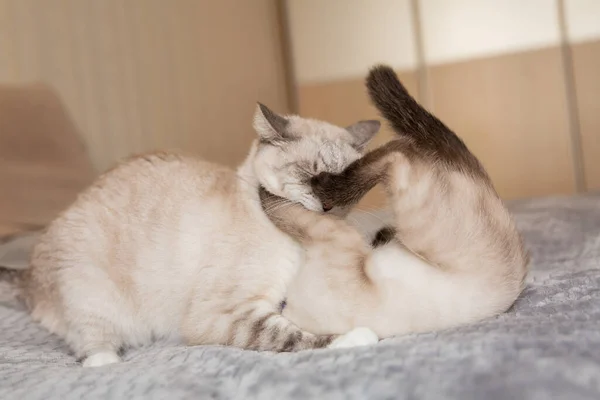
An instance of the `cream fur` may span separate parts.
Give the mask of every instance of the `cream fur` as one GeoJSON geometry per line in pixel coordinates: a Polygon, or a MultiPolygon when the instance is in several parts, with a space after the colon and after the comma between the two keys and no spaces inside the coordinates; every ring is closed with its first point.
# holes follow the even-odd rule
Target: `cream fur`
{"type": "MultiPolygon", "coordinates": [[[[356,137],[348,130],[318,121],[288,115],[286,133],[295,135],[293,140],[273,139],[278,133],[258,107],[254,124],[261,140],[254,143],[246,160],[236,172],[225,167],[172,153],[157,153],[135,157],[104,174],[49,226],[34,249],[30,267],[22,282],[22,293],[34,319],[66,340],[78,357],[87,358],[84,365],[97,366],[120,361],[117,353],[121,347],[144,345],[156,337],[181,339],[188,344],[224,344],[259,350],[289,351],[325,346],[336,338],[330,335],[321,337],[302,331],[279,314],[279,305],[304,258],[303,250],[297,243],[274,227],[262,210],[258,196],[259,185],[314,209],[322,209],[302,171],[312,174],[324,171],[338,172],[361,155],[356,149],[356,137]]],[[[358,329],[331,345],[339,347],[373,343],[373,332],[358,329]]]]}
{"type": "Polygon", "coordinates": [[[449,328],[496,315],[508,309],[523,290],[529,258],[516,227],[484,168],[459,137],[417,102],[404,87],[391,66],[372,67],[366,80],[366,87],[373,103],[395,132],[394,138],[353,163],[341,174],[321,174],[312,181],[313,194],[329,205],[353,205],[378,182],[385,186],[393,213],[394,240],[383,247],[372,249],[354,227],[334,216],[312,211],[262,190],[261,200],[268,215],[277,226],[303,244],[307,252],[307,259],[288,291],[287,306],[283,314],[300,326],[313,332],[328,333],[344,332],[356,326],[370,326],[380,337],[449,328]]]}
{"type": "Polygon", "coordinates": [[[528,257],[508,211],[489,184],[470,175],[448,170],[441,173],[434,173],[439,167],[416,160],[412,162],[397,153],[389,155],[381,167],[388,173],[386,184],[401,244],[395,241],[373,250],[356,229],[347,222],[336,217],[310,211],[296,204],[269,196],[263,197],[265,210],[275,224],[301,242],[307,251],[306,260],[288,290],[287,305],[282,315],[305,329],[322,334],[345,332],[357,326],[368,326],[380,337],[444,329],[480,320],[507,311],[522,290],[527,270],[528,257]]]}
{"type": "MultiPolygon", "coordinates": [[[[486,176],[466,173],[415,157],[411,160],[396,150],[403,139],[399,139],[372,152],[384,155],[364,169],[366,177],[360,178],[367,182],[383,174],[393,214],[397,240],[373,250],[359,232],[347,222],[334,216],[310,211],[297,204],[263,193],[262,201],[266,212],[278,227],[302,243],[306,250],[306,260],[288,290],[287,305],[282,315],[305,329],[323,334],[345,332],[357,326],[368,326],[380,337],[443,329],[476,321],[506,311],[521,293],[527,272],[528,256],[510,215],[486,176]]],[[[335,186],[323,187],[322,191],[335,199],[335,186]]],[[[370,158],[368,153],[360,162],[370,158]]]]}

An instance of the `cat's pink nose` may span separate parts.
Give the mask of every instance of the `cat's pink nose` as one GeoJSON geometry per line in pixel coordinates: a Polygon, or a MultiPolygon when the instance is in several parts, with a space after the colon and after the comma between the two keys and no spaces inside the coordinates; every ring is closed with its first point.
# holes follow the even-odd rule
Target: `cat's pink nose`
{"type": "Polygon", "coordinates": [[[323,208],[324,212],[326,212],[330,211],[333,207],[329,205],[323,204],[323,208]]]}

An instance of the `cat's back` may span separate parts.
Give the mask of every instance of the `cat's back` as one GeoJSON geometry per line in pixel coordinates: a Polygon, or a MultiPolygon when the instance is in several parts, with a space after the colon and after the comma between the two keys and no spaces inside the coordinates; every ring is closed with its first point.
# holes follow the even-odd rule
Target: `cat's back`
{"type": "MultiPolygon", "coordinates": [[[[132,201],[136,199],[141,203],[147,203],[148,199],[144,195],[154,194],[160,195],[161,203],[170,198],[174,202],[193,196],[194,198],[210,193],[215,190],[220,191],[235,190],[235,174],[233,170],[224,166],[173,152],[154,152],[130,157],[99,177],[92,186],[81,194],[74,206],[81,205],[87,202],[97,202],[100,198],[105,200],[123,198],[130,196],[132,201]],[[165,190],[172,190],[168,194],[165,190]]],[[[136,206],[136,202],[129,202],[129,206],[136,206]]]]}
{"type": "MultiPolygon", "coordinates": [[[[200,205],[213,203],[225,206],[228,200],[234,198],[237,190],[237,184],[235,172],[227,167],[172,152],[156,152],[131,157],[104,173],[88,188],[79,195],[75,202],[52,222],[42,237],[41,241],[52,239],[53,241],[72,240],[76,237],[83,241],[89,234],[96,238],[104,236],[121,244],[126,241],[129,233],[155,232],[160,229],[176,228],[176,224],[187,216],[193,217],[207,208],[200,205]]],[[[99,240],[98,244],[110,245],[99,240]]]]}
{"type": "Polygon", "coordinates": [[[75,304],[85,304],[128,322],[122,327],[133,342],[146,342],[150,334],[167,335],[175,329],[185,306],[185,299],[190,287],[204,267],[203,262],[214,259],[215,244],[222,241],[218,234],[230,225],[240,198],[238,180],[235,170],[175,153],[159,152],[132,157],[103,174],[48,226],[33,249],[29,268],[23,280],[22,294],[34,318],[51,331],[65,336],[70,319],[80,318],[70,310],[75,304]]]}
{"type": "Polygon", "coordinates": [[[155,253],[163,248],[176,248],[182,246],[181,238],[197,236],[200,225],[197,220],[226,215],[224,208],[234,195],[227,196],[236,191],[236,176],[234,171],[226,167],[171,152],[156,152],[129,158],[103,174],[88,188],[81,193],[72,205],[58,216],[47,228],[33,249],[30,266],[30,282],[38,289],[45,281],[54,282],[58,271],[72,266],[78,270],[87,263],[95,262],[104,270],[114,270],[113,265],[129,265],[140,264],[138,257],[155,253]],[[211,204],[216,206],[217,210],[210,210],[211,204]]]}

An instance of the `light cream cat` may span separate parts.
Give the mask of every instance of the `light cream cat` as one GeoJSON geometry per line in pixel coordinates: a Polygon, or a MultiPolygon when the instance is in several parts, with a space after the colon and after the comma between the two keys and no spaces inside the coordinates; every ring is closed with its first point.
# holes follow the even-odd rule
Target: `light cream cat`
{"type": "Polygon", "coordinates": [[[119,351],[122,347],[142,345],[157,337],[181,337],[188,345],[209,344],[231,345],[256,350],[291,351],[329,346],[342,347],[372,343],[378,340],[371,330],[360,328],[338,338],[332,335],[315,335],[301,330],[280,315],[280,306],[289,285],[303,259],[303,249],[274,226],[262,211],[258,195],[259,184],[267,187],[270,191],[314,210],[322,210],[322,205],[311,191],[310,178],[324,171],[338,173],[361,156],[363,149],[379,128],[378,121],[363,121],[345,129],[322,122],[293,116],[279,116],[263,105],[258,105],[254,125],[259,136],[245,161],[236,172],[225,167],[171,153],[157,153],[135,157],[104,174],[49,226],[34,249],[30,267],[18,280],[32,317],[49,330],[63,337],[79,358],[84,358],[84,367],[120,362],[119,351]]]}
{"type": "Polygon", "coordinates": [[[413,99],[401,84],[390,67],[378,67],[371,71],[367,81],[370,96],[376,106],[398,134],[395,139],[354,162],[341,174],[324,173],[312,179],[313,191],[324,204],[347,207],[355,203],[379,181],[386,187],[394,217],[391,243],[373,249],[353,227],[337,217],[312,211],[261,190],[261,196],[266,212],[278,227],[302,243],[307,250],[307,260],[288,290],[287,303],[283,315],[303,328],[320,334],[345,332],[356,326],[367,326],[383,337],[414,332],[437,330],[473,322],[506,311],[522,291],[527,271],[528,257],[512,219],[480,163],[457,136],[413,99]]]}

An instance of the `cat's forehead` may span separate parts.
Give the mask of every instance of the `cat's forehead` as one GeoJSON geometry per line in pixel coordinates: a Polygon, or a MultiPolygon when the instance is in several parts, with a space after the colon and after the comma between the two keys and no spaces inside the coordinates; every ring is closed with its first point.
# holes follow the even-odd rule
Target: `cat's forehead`
{"type": "Polygon", "coordinates": [[[315,137],[306,137],[290,143],[287,148],[281,150],[286,154],[288,162],[299,164],[311,169],[325,170],[331,172],[341,172],[349,164],[360,157],[359,153],[347,142],[339,139],[329,140],[325,140],[315,137]],[[312,169],[308,166],[314,166],[312,169]]]}
{"type": "Polygon", "coordinates": [[[315,120],[307,118],[303,118],[296,116],[290,116],[287,130],[298,137],[300,140],[307,139],[311,139],[318,142],[343,141],[352,141],[352,137],[347,130],[324,121],[315,120]]]}
{"type": "Polygon", "coordinates": [[[296,136],[295,140],[289,142],[282,150],[285,154],[288,162],[307,163],[311,165],[317,165],[319,169],[334,170],[342,170],[351,162],[359,158],[359,154],[352,145],[353,139],[351,135],[344,129],[334,125],[329,124],[325,122],[302,118],[294,118],[290,120],[289,130],[296,136]]]}

